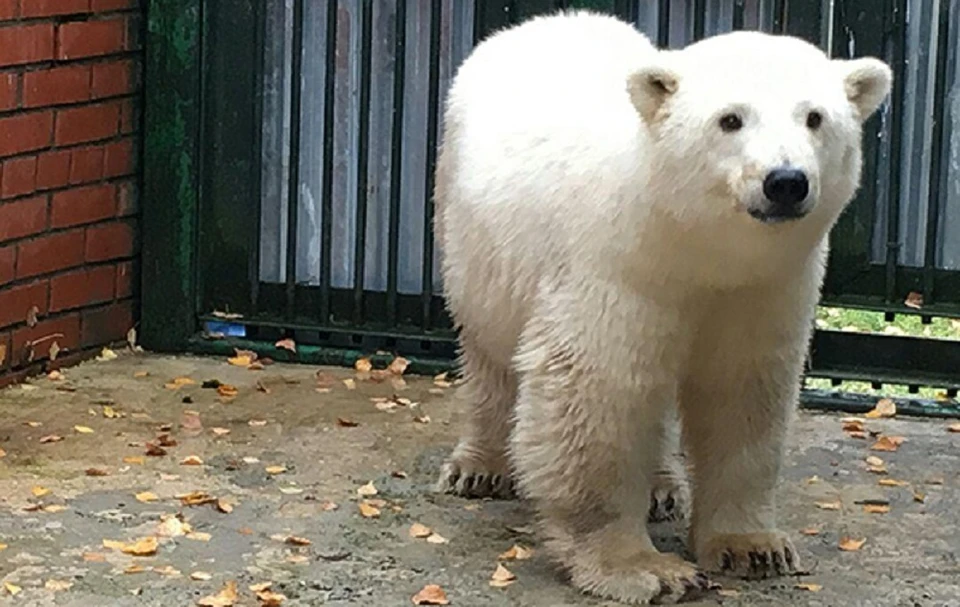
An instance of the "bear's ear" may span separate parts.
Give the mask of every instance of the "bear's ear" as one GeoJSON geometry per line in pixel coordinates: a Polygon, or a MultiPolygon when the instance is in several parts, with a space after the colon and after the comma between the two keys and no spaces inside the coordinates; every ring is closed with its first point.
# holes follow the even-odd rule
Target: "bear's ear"
{"type": "Polygon", "coordinates": [[[663,104],[678,90],[680,76],[664,62],[657,62],[639,69],[630,75],[628,81],[628,91],[633,104],[643,119],[649,123],[653,123],[663,104]]]}
{"type": "Polygon", "coordinates": [[[858,110],[861,121],[866,120],[875,112],[890,92],[892,80],[892,71],[886,63],[874,58],[869,57],[860,59],[846,60],[837,60],[841,66],[846,96],[858,110]]]}

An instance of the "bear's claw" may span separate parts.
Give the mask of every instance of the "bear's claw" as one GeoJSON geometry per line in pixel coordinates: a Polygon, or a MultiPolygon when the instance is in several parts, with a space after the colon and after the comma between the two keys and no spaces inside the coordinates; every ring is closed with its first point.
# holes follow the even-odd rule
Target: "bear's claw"
{"type": "Polygon", "coordinates": [[[789,539],[779,532],[717,536],[706,543],[699,559],[700,565],[709,571],[751,579],[760,579],[787,575],[797,572],[799,565],[799,559],[795,549],[789,539]]]}
{"type": "Polygon", "coordinates": [[[481,467],[463,465],[454,460],[444,464],[439,478],[436,485],[436,490],[441,493],[447,493],[469,498],[480,498],[489,497],[503,499],[511,499],[515,497],[515,492],[513,480],[508,474],[487,470],[481,467]]]}

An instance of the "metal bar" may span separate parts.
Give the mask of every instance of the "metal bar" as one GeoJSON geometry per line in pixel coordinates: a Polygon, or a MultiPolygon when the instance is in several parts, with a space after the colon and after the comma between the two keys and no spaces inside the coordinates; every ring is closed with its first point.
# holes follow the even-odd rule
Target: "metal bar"
{"type": "Polygon", "coordinates": [[[702,40],[705,34],[706,10],[706,0],[694,0],[693,19],[693,40],[696,41],[702,40]]]}
{"type": "Polygon", "coordinates": [[[297,243],[300,177],[302,83],[304,0],[293,0],[292,63],[291,111],[287,223],[286,271],[286,314],[289,319],[295,316],[297,257],[297,243]]]}
{"type": "Polygon", "coordinates": [[[554,9],[558,11],[565,10],[569,7],[569,0],[554,0],[553,5],[554,3],[554,9]]]}
{"type": "Polygon", "coordinates": [[[636,25],[637,17],[637,4],[636,0],[615,0],[614,5],[614,12],[622,19],[633,25],[636,25]]]}
{"type": "MultiPolygon", "coordinates": [[[[864,414],[876,406],[877,397],[872,395],[806,389],[801,392],[800,401],[801,407],[806,409],[855,414],[864,414]]],[[[960,417],[960,406],[954,403],[893,397],[898,415],[933,418],[951,418],[960,417]]]]}
{"type": "Polygon", "coordinates": [[[658,0],[657,23],[658,21],[657,32],[657,45],[661,48],[668,48],[670,40],[670,4],[671,0],[658,0]]]}
{"type": "Polygon", "coordinates": [[[440,50],[442,18],[442,0],[432,0],[430,16],[430,41],[428,101],[427,148],[423,246],[421,296],[421,325],[424,330],[430,330],[432,323],[432,313],[434,254],[433,225],[434,213],[434,189],[438,134],[440,62],[440,50]]]}
{"type": "Polygon", "coordinates": [[[898,299],[897,286],[897,273],[901,246],[900,239],[900,209],[902,153],[901,145],[903,113],[905,101],[905,50],[907,42],[907,29],[905,19],[908,0],[889,0],[888,13],[893,23],[890,30],[891,50],[891,61],[894,72],[890,111],[889,139],[890,158],[887,208],[885,271],[885,300],[891,304],[898,299]]]}
{"type": "Polygon", "coordinates": [[[359,95],[359,126],[357,170],[357,187],[353,289],[353,322],[357,325],[362,324],[364,316],[364,282],[366,262],[366,234],[368,211],[368,196],[369,140],[370,123],[372,50],[372,31],[373,11],[372,0],[363,0],[359,5],[361,13],[360,72],[359,95]]]}
{"type": "Polygon", "coordinates": [[[923,294],[925,303],[932,303],[935,299],[935,275],[940,213],[945,174],[943,167],[945,108],[948,67],[950,12],[951,2],[940,2],[939,7],[938,30],[936,53],[934,97],[933,98],[933,118],[931,144],[930,180],[925,241],[925,252],[923,270],[923,294]]]}
{"type": "Polygon", "coordinates": [[[733,8],[732,23],[732,29],[736,31],[744,29],[745,11],[745,0],[735,0],[733,8]]]}
{"type": "Polygon", "coordinates": [[[479,43],[483,35],[484,23],[486,12],[486,0],[474,0],[474,7],[473,40],[474,46],[479,43]]]}
{"type": "Polygon", "coordinates": [[[774,33],[781,34],[784,32],[786,23],[786,4],[787,0],[773,0],[772,6],[773,20],[772,29],[774,33]]]}
{"type": "MultiPolygon", "coordinates": [[[[264,76],[266,49],[267,10],[265,3],[255,3],[253,9],[257,26],[255,31],[254,46],[256,50],[256,73],[254,97],[254,152],[257,158],[262,158],[263,153],[264,89],[264,76]]],[[[257,245],[252,247],[248,267],[250,290],[251,313],[257,314],[260,295],[260,248],[262,223],[261,216],[263,170],[256,170],[253,177],[254,191],[251,197],[255,202],[255,213],[250,222],[251,231],[250,240],[257,245]]]]}
{"type": "Polygon", "coordinates": [[[401,201],[404,109],[404,89],[406,66],[406,22],[407,0],[396,0],[395,27],[393,106],[392,125],[391,172],[388,242],[387,297],[387,313],[388,323],[392,326],[396,326],[398,319],[399,300],[398,295],[399,263],[399,244],[401,201]]]}
{"type": "Polygon", "coordinates": [[[321,296],[320,301],[320,321],[322,325],[330,324],[332,283],[332,255],[333,173],[335,101],[337,40],[339,5],[338,0],[327,0],[324,99],[322,175],[321,196],[322,201],[320,275],[321,296]]]}

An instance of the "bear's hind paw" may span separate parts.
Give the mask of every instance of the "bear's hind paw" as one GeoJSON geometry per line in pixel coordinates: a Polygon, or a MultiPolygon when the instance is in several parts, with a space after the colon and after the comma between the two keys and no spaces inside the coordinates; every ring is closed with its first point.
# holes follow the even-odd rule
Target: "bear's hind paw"
{"type": "Polygon", "coordinates": [[[774,531],[748,534],[731,534],[719,535],[706,541],[699,553],[698,563],[707,571],[751,579],[760,579],[792,574],[799,570],[799,559],[797,553],[790,540],[782,533],[774,531]]]}
{"type": "Polygon", "coordinates": [[[651,552],[638,555],[613,567],[595,567],[582,563],[571,571],[573,584],[586,593],[632,605],[667,604],[696,600],[703,597],[711,588],[710,580],[692,564],[675,555],[651,552]]]}
{"type": "Polygon", "coordinates": [[[445,463],[436,484],[436,491],[468,498],[482,498],[487,497],[503,499],[511,499],[515,497],[514,481],[506,471],[489,469],[485,467],[461,463],[454,459],[445,463]]]}

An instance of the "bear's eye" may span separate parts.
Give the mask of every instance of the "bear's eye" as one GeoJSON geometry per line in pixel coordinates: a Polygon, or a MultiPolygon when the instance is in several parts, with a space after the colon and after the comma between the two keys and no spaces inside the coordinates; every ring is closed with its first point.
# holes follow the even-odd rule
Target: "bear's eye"
{"type": "Polygon", "coordinates": [[[806,125],[809,129],[814,130],[818,129],[821,125],[823,121],[823,117],[821,113],[817,111],[812,111],[808,113],[806,120],[806,125]]]}
{"type": "Polygon", "coordinates": [[[722,115],[719,121],[720,128],[725,132],[729,133],[738,131],[743,127],[743,123],[741,117],[733,113],[722,115]]]}

